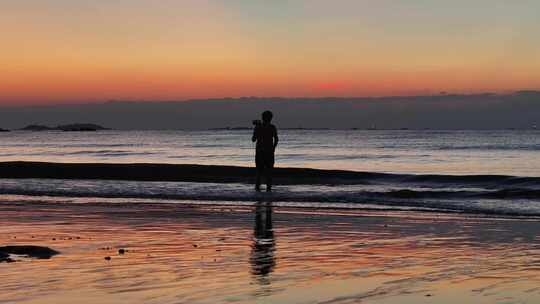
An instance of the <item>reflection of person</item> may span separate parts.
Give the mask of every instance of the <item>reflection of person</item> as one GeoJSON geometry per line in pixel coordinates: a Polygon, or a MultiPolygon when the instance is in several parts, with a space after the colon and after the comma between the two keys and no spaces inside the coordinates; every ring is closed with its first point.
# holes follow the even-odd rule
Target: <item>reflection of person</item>
{"type": "Polygon", "coordinates": [[[254,236],[250,261],[252,266],[252,273],[262,279],[272,272],[275,265],[275,259],[274,255],[275,247],[275,242],[272,223],[272,207],[268,204],[264,204],[259,202],[256,207],[255,214],[254,236]]]}
{"type": "Polygon", "coordinates": [[[263,172],[266,176],[267,192],[271,191],[272,185],[272,172],[274,165],[274,153],[279,140],[277,133],[277,129],[271,122],[273,115],[271,111],[266,111],[262,113],[262,122],[258,121],[254,121],[255,127],[253,131],[252,141],[256,143],[256,155],[255,159],[257,172],[256,177],[256,185],[255,187],[256,191],[260,191],[261,179],[263,172]]]}

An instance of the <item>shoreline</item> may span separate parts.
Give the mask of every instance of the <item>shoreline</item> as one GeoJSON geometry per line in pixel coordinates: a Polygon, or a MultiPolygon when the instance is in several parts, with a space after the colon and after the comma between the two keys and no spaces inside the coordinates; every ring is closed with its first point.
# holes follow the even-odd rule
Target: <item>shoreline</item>
{"type": "Polygon", "coordinates": [[[479,212],[470,212],[455,210],[445,210],[425,208],[403,207],[388,205],[368,205],[355,208],[338,204],[318,206],[305,205],[273,200],[268,198],[260,198],[259,200],[243,201],[183,200],[163,200],[148,198],[110,197],[79,197],[45,196],[5,195],[0,195],[0,204],[24,208],[34,206],[38,208],[45,208],[49,207],[56,208],[86,208],[137,209],[152,208],[176,210],[194,210],[198,209],[215,210],[233,210],[245,213],[262,204],[269,205],[275,210],[283,213],[328,216],[353,216],[415,218],[426,218],[471,219],[499,220],[503,221],[510,220],[530,221],[537,222],[540,218],[540,214],[499,213],[479,212]]]}
{"type": "Polygon", "coordinates": [[[0,195],[67,198],[76,202],[90,198],[99,199],[153,200],[172,203],[190,201],[203,202],[234,202],[238,204],[268,200],[285,205],[294,206],[304,205],[313,208],[343,206],[350,209],[396,209],[453,213],[464,213],[538,217],[540,213],[540,178],[496,175],[417,175],[377,173],[299,168],[276,168],[274,176],[274,190],[270,193],[260,193],[253,190],[255,169],[247,167],[205,165],[142,164],[43,163],[35,162],[0,162],[0,195]]]}

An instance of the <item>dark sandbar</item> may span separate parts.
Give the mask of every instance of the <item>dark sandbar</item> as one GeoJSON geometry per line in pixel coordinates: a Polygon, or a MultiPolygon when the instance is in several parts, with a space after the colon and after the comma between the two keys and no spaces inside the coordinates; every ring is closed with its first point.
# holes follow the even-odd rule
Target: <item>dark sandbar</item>
{"type": "MultiPolygon", "coordinates": [[[[254,183],[255,168],[249,167],[213,165],[178,164],[155,164],[147,163],[125,164],[99,163],[67,163],[33,162],[19,161],[21,162],[0,162],[0,178],[35,178],[58,179],[107,180],[189,182],[224,183],[254,183]]],[[[274,184],[288,185],[311,184],[341,185],[346,184],[399,183],[430,184],[460,184],[469,186],[480,185],[492,187],[513,186],[523,187],[533,185],[536,189],[540,182],[540,177],[519,177],[499,175],[432,175],[398,174],[302,168],[274,168],[274,184]]]]}
{"type": "MultiPolygon", "coordinates": [[[[41,178],[64,179],[91,179],[149,181],[203,182],[220,183],[252,183],[255,175],[255,169],[247,167],[211,165],[173,164],[120,164],[88,163],[60,163],[38,162],[0,162],[0,178],[41,178]]],[[[309,184],[332,183],[364,183],[366,180],[384,176],[384,174],[334,170],[324,170],[301,168],[275,168],[273,176],[275,184],[309,184]]]]}

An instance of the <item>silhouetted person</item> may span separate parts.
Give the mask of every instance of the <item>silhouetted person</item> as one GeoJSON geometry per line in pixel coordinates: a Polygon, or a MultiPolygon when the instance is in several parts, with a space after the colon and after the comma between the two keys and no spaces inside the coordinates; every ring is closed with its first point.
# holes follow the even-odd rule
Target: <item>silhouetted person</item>
{"type": "Polygon", "coordinates": [[[255,215],[254,236],[250,261],[252,266],[252,273],[258,277],[261,283],[266,284],[265,277],[272,272],[275,265],[275,259],[274,255],[275,247],[275,243],[272,220],[272,208],[270,203],[266,203],[258,202],[256,206],[255,215]]]}
{"type": "Polygon", "coordinates": [[[266,111],[262,113],[262,122],[257,120],[253,122],[255,126],[253,132],[252,141],[256,143],[256,155],[255,159],[257,172],[256,177],[256,183],[255,190],[260,191],[261,180],[263,173],[266,177],[267,191],[271,191],[272,185],[272,172],[274,165],[275,158],[274,157],[274,153],[279,140],[276,127],[271,122],[273,115],[271,111],[266,111]]]}

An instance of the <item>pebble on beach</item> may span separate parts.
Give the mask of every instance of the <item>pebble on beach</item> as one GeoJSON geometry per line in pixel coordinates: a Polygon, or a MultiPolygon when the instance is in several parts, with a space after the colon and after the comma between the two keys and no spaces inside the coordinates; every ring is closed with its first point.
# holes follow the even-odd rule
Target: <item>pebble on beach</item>
{"type": "Polygon", "coordinates": [[[1,252],[0,253],[0,263],[5,262],[10,263],[8,262],[12,261],[10,257],[9,258],[9,254],[1,252]]]}
{"type": "Polygon", "coordinates": [[[119,248],[118,253],[121,255],[125,254],[126,250],[124,249],[120,249],[119,248]]]}
{"type": "Polygon", "coordinates": [[[104,258],[105,260],[109,261],[112,259],[110,258],[112,257],[108,256],[104,258]]]}
{"type": "Polygon", "coordinates": [[[12,263],[16,262],[16,261],[8,257],[9,258],[0,258],[0,263],[4,263],[2,262],[8,263],[12,263]]]}
{"type": "Polygon", "coordinates": [[[32,245],[15,245],[13,246],[4,246],[0,247],[0,258],[5,257],[10,254],[12,254],[29,257],[30,258],[45,259],[49,259],[55,255],[59,254],[59,252],[47,247],[36,246],[32,245]]]}

